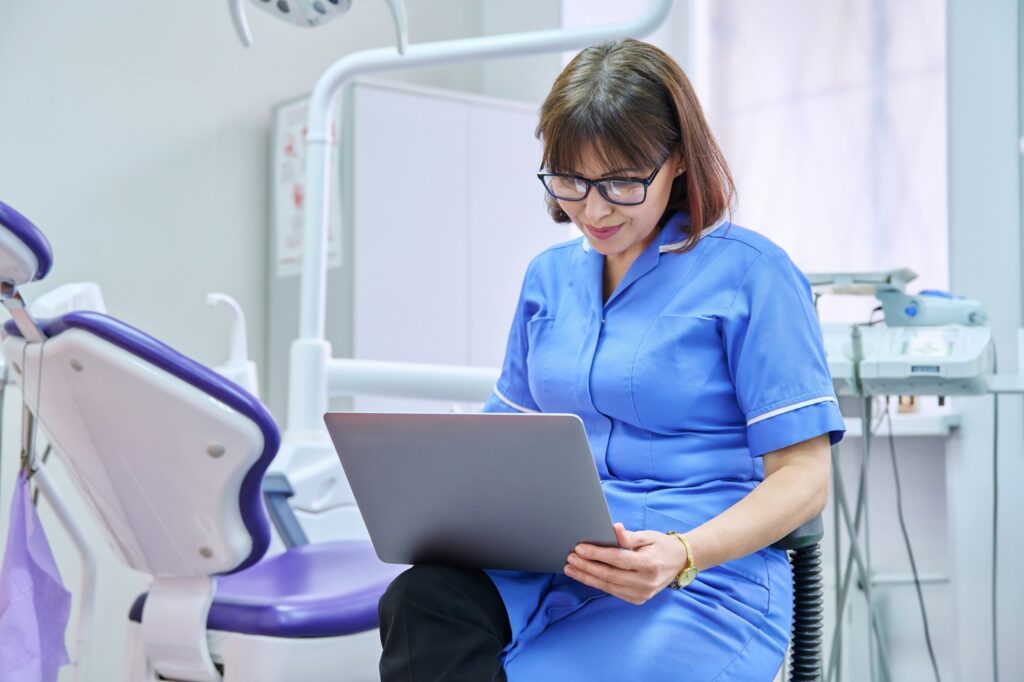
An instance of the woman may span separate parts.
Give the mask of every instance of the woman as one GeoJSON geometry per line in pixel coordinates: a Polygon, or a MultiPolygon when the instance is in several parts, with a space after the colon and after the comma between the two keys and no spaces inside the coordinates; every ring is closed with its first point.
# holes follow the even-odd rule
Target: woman
{"type": "Polygon", "coordinates": [[[731,178],[687,78],[671,58],[651,45],[626,39],[584,49],[561,73],[542,107],[537,134],[544,142],[542,178],[554,220],[574,223],[583,238],[550,248],[530,262],[513,322],[502,372],[485,411],[572,412],[583,418],[621,548],[579,545],[567,558],[564,575],[415,566],[397,579],[380,602],[383,680],[687,680],[770,680],[781,665],[789,638],[793,586],[785,554],[768,546],[822,511],[827,495],[830,446],[844,435],[806,279],[777,245],[725,220],[733,192],[731,178]]]}

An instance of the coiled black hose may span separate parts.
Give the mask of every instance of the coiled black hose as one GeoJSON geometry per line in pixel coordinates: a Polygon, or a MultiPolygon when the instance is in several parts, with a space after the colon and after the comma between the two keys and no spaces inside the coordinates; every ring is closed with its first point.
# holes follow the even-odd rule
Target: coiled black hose
{"type": "Polygon", "coordinates": [[[788,552],[792,568],[794,589],[793,623],[789,682],[818,681],[822,679],[823,664],[822,657],[823,625],[823,589],[822,564],[820,543],[816,543],[788,552]]]}

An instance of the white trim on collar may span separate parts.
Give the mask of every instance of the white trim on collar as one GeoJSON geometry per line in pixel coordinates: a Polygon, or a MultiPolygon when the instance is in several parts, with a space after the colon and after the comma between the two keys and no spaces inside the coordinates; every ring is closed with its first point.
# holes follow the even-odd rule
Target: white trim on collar
{"type": "MultiPolygon", "coordinates": [[[[721,227],[726,221],[726,214],[724,214],[712,225],[705,229],[701,233],[700,238],[704,237],[721,227]]],[[[675,251],[682,247],[686,241],[663,245],[659,247],[659,253],[675,251]]],[[[586,236],[582,236],[581,246],[584,252],[588,252],[593,248],[586,236]]]]}
{"type": "MultiPolygon", "coordinates": [[[[725,213],[713,224],[701,231],[699,239],[704,237],[715,231],[725,223],[727,219],[725,213]]],[[[659,247],[659,253],[672,252],[682,248],[686,242],[684,241],[670,244],[666,244],[659,247]]]]}
{"type": "Polygon", "coordinates": [[[498,399],[510,407],[522,413],[538,413],[538,411],[518,404],[512,401],[508,398],[495,386],[492,391],[498,399]]]}

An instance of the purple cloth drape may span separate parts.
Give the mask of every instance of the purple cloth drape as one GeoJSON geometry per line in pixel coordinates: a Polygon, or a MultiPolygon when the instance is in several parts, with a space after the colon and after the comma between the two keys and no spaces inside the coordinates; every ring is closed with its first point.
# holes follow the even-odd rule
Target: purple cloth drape
{"type": "Polygon", "coordinates": [[[23,474],[19,474],[12,501],[7,545],[0,571],[0,682],[56,682],[60,667],[70,662],[65,645],[65,632],[69,617],[71,595],[64,587],[57,567],[35,509],[27,492],[28,486],[23,474]]]}

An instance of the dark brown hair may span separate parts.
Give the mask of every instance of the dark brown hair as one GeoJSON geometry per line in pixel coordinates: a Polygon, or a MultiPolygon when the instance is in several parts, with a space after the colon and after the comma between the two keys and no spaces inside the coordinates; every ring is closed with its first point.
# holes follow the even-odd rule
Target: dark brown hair
{"type": "MultiPolygon", "coordinates": [[[[685,172],[674,179],[668,203],[658,228],[678,209],[690,213],[691,232],[680,251],[688,251],[696,245],[702,230],[715,222],[731,205],[735,191],[727,164],[711,132],[689,80],[672,57],[653,45],[632,39],[594,45],[581,51],[562,71],[542,105],[536,135],[543,143],[543,165],[553,172],[576,173],[584,150],[591,149],[599,162],[610,168],[630,167],[653,168],[663,163],[673,151],[681,154],[685,172]]],[[[571,220],[549,195],[549,213],[557,223],[571,220]]]]}

